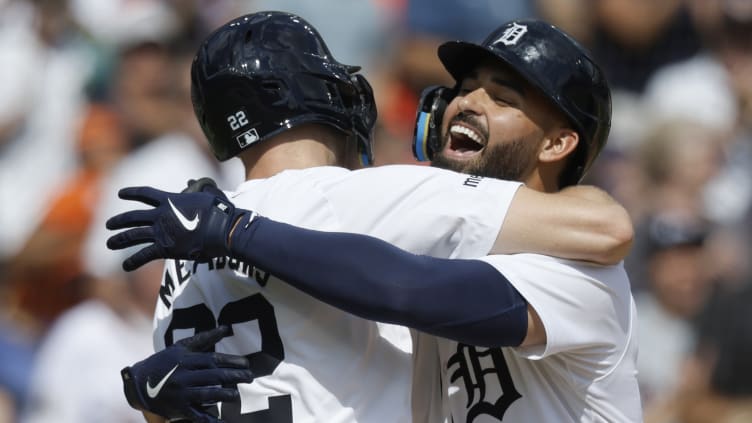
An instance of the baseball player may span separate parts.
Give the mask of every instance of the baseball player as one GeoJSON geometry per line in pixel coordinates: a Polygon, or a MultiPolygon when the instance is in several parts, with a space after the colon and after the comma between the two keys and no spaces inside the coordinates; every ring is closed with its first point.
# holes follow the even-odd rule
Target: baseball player
{"type": "MultiPolygon", "coordinates": [[[[165,242],[138,252],[125,266],[129,270],[155,257],[189,257],[195,261],[168,261],[155,316],[155,345],[161,352],[123,371],[127,397],[133,406],[171,418],[212,419],[212,413],[227,421],[411,421],[409,399],[410,345],[398,327],[372,323],[342,312],[293,289],[255,261],[243,259],[245,242],[232,242],[240,249],[228,251],[228,235],[235,224],[254,223],[248,210],[307,228],[371,234],[414,253],[443,257],[475,257],[512,248],[523,251],[538,240],[543,250],[579,257],[611,260],[630,241],[614,243],[604,231],[592,231],[590,224],[609,220],[593,218],[600,213],[619,209],[610,200],[575,191],[565,194],[541,194],[518,184],[424,167],[396,166],[351,171],[335,166],[355,150],[348,141],[358,139],[361,161],[370,159],[369,133],[375,117],[370,87],[353,69],[335,62],[315,30],[299,17],[267,11],[242,17],[218,29],[200,48],[192,70],[195,112],[218,159],[240,156],[246,166],[248,181],[229,194],[200,192],[173,194],[146,188],[124,189],[120,197],[143,201],[157,208],[128,212],[109,221],[109,229],[148,225],[121,233],[107,245],[114,249],[158,239],[165,242]],[[238,365],[211,353],[196,374],[180,358],[211,350],[245,357],[255,379],[251,384],[240,383],[236,393],[216,386],[248,375],[228,376],[238,365]],[[558,207],[561,214],[527,212],[511,217],[516,207],[543,203],[558,207]],[[560,247],[567,237],[546,232],[554,226],[576,235],[572,249],[560,247]],[[194,340],[206,331],[222,330],[217,343],[194,340]],[[595,208],[572,220],[584,202],[595,208]],[[200,405],[222,401],[210,415],[200,405]],[[187,342],[192,348],[174,342],[196,332],[187,342]]],[[[251,233],[252,224],[232,237],[251,233]]],[[[577,161],[582,173],[590,164],[577,161]]]]}

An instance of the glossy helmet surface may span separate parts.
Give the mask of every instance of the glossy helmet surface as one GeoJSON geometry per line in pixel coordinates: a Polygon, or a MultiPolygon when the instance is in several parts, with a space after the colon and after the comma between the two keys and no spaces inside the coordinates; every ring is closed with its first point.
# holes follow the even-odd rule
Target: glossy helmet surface
{"type": "MultiPolygon", "coordinates": [[[[498,60],[507,65],[528,82],[542,91],[569,120],[581,137],[572,162],[564,176],[564,186],[578,183],[606,144],[611,124],[611,95],[607,81],[601,69],[592,59],[588,51],[572,38],[556,27],[543,21],[526,19],[511,21],[499,27],[480,44],[458,41],[446,42],[439,47],[438,54],[444,66],[458,83],[483,59],[498,60]]],[[[435,95],[422,100],[421,109],[440,108],[426,105],[439,101],[438,94],[446,96],[446,92],[436,90],[435,95]]],[[[433,127],[440,128],[440,116],[433,116],[433,127]]]]}
{"type": "Polygon", "coordinates": [[[289,13],[268,11],[245,15],[227,23],[210,34],[199,48],[191,68],[192,101],[195,113],[214,154],[220,160],[227,160],[249,147],[285,130],[304,123],[316,123],[328,125],[357,138],[362,160],[367,164],[372,161],[372,132],[377,114],[371,87],[362,75],[357,74],[359,67],[345,65],[335,60],[317,30],[302,18],[289,13]]]}

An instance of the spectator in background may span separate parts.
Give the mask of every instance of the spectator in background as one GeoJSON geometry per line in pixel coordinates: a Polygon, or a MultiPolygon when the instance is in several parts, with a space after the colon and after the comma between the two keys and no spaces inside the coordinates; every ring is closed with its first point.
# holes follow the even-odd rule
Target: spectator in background
{"type": "Polygon", "coordinates": [[[725,262],[725,274],[720,278],[733,283],[743,283],[752,275],[748,261],[752,239],[752,155],[752,74],[752,7],[749,2],[732,0],[692,0],[688,3],[697,27],[701,28],[706,51],[686,61],[667,67],[656,74],[648,84],[646,109],[654,116],[679,115],[714,128],[720,134],[725,133],[719,144],[721,161],[719,170],[703,189],[703,212],[706,217],[721,227],[723,238],[710,244],[717,262],[725,262]]]}
{"type": "MultiPolygon", "coordinates": [[[[615,95],[613,127],[608,150],[591,174],[591,180],[604,187],[626,206],[636,223],[656,208],[666,207],[668,202],[684,202],[684,207],[713,223],[716,229],[704,247],[711,256],[713,279],[725,284],[735,284],[748,279],[750,274],[749,258],[752,235],[749,223],[752,218],[752,143],[750,139],[751,118],[745,118],[744,104],[749,104],[740,86],[750,86],[732,80],[744,81],[750,73],[741,71],[734,78],[731,63],[735,69],[743,69],[752,56],[752,15],[748,7],[738,7],[750,2],[729,0],[688,0],[685,4],[693,25],[701,35],[702,49],[689,59],[658,68],[648,80],[643,94],[639,96],[615,95]],[[666,184],[665,177],[670,175],[673,182],[666,184]],[[670,142],[661,139],[668,136],[676,139],[670,142]],[[705,138],[706,142],[697,143],[699,138],[705,138]]],[[[639,236],[627,263],[633,283],[640,290],[642,256],[639,236]]]]}
{"type": "Polygon", "coordinates": [[[716,58],[726,73],[727,80],[739,108],[737,124],[735,134],[725,146],[726,160],[722,173],[709,187],[707,207],[711,217],[723,223],[740,229],[749,226],[749,221],[744,219],[752,215],[752,6],[738,11],[730,5],[738,3],[726,0],[727,5],[723,10],[722,21],[718,32],[710,39],[716,58]]]}
{"type": "Polygon", "coordinates": [[[720,147],[723,135],[698,121],[668,118],[661,123],[656,123],[644,140],[621,159],[622,167],[607,169],[613,175],[609,185],[612,191],[619,192],[637,229],[633,247],[624,264],[629,273],[633,291],[640,291],[648,286],[647,263],[650,257],[652,243],[650,236],[650,217],[667,213],[675,214],[680,210],[682,218],[692,221],[704,220],[703,196],[706,185],[716,174],[720,165],[720,147]],[[630,178],[625,177],[625,167],[631,171],[630,178]]]}
{"type": "Polygon", "coordinates": [[[643,92],[648,79],[659,68],[688,58],[695,54],[701,47],[700,39],[687,11],[683,0],[664,0],[659,2],[640,0],[601,0],[593,3],[592,7],[593,19],[592,33],[588,42],[597,60],[603,64],[607,76],[615,91],[624,91],[638,94],[643,92]]]}
{"type": "Polygon", "coordinates": [[[4,205],[0,210],[0,261],[18,252],[42,218],[50,198],[59,187],[58,181],[67,177],[76,167],[75,146],[77,126],[85,104],[84,87],[93,70],[94,59],[87,43],[76,31],[68,12],[66,0],[35,0],[31,1],[13,1],[4,6],[0,18],[0,75],[3,85],[0,108],[0,200],[4,205]]]}
{"type": "MultiPolygon", "coordinates": [[[[226,182],[233,165],[219,168],[201,139],[197,139],[200,129],[194,118],[188,89],[190,80],[188,71],[192,56],[187,48],[146,41],[124,48],[117,64],[113,86],[114,107],[120,114],[131,144],[130,152],[115,165],[102,182],[102,195],[94,210],[91,230],[86,236],[83,261],[85,271],[92,278],[90,299],[69,310],[58,319],[40,346],[31,382],[29,403],[23,421],[31,423],[66,421],[142,421],[142,415],[122,400],[122,386],[119,375],[119,369],[151,352],[151,317],[161,278],[162,265],[158,263],[128,274],[122,271],[119,254],[108,255],[105,243],[108,234],[103,221],[112,211],[125,206],[116,196],[117,191],[127,184],[159,185],[165,189],[181,190],[188,179],[208,176],[226,182]]],[[[236,166],[232,183],[242,179],[242,169],[236,166]]]]}
{"type": "Polygon", "coordinates": [[[43,217],[51,196],[60,185],[59,180],[66,178],[76,165],[75,147],[78,118],[84,102],[83,88],[92,68],[92,60],[87,47],[69,18],[66,1],[44,0],[21,1],[9,0],[0,4],[0,79],[4,82],[0,101],[0,201],[3,205],[0,209],[0,398],[0,419],[10,422],[16,420],[25,403],[39,329],[38,322],[30,318],[28,310],[20,310],[16,283],[10,274],[14,256],[18,254],[43,217]]]}
{"type": "Polygon", "coordinates": [[[692,327],[693,321],[701,311],[710,291],[711,285],[704,270],[705,265],[703,245],[710,229],[695,216],[684,214],[680,209],[672,213],[664,211],[648,218],[643,228],[646,244],[646,261],[648,285],[645,290],[635,296],[639,330],[638,376],[646,415],[653,413],[653,409],[662,407],[678,385],[680,364],[689,353],[694,342],[692,327]]]}
{"type": "Polygon", "coordinates": [[[76,23],[95,39],[111,48],[117,48],[146,40],[165,40],[175,35],[181,24],[174,9],[168,2],[161,0],[110,0],[106,1],[96,0],[65,0],[69,5],[70,12],[76,23]]]}
{"type": "Polygon", "coordinates": [[[661,415],[646,415],[645,423],[679,422],[684,423],[744,423],[752,421],[752,382],[749,377],[752,372],[752,314],[749,306],[752,302],[752,280],[747,280],[737,291],[724,296],[712,313],[705,316],[706,324],[699,328],[698,341],[689,359],[684,362],[679,372],[681,383],[671,402],[661,415]]]}
{"type": "Polygon", "coordinates": [[[151,322],[150,315],[159,288],[159,279],[145,279],[159,273],[160,269],[148,268],[143,272],[123,281],[93,281],[89,298],[68,310],[58,318],[42,340],[37,352],[32,373],[28,379],[29,395],[20,421],[25,423],[82,422],[90,421],[143,422],[143,417],[141,413],[132,409],[123,398],[119,370],[125,365],[151,352],[151,322]]]}
{"type": "Polygon", "coordinates": [[[15,417],[15,408],[12,395],[3,387],[0,387],[0,421],[8,422],[12,421],[15,417]]]}
{"type": "Polygon", "coordinates": [[[9,299],[8,284],[2,268],[0,268],[0,422],[13,422],[25,405],[28,391],[29,377],[32,369],[34,353],[34,338],[22,320],[23,316],[19,316],[17,311],[9,299]]]}
{"type": "Polygon", "coordinates": [[[36,333],[42,334],[60,313],[82,300],[86,295],[86,281],[81,262],[81,252],[83,243],[90,226],[94,207],[101,196],[100,183],[107,172],[125,153],[127,149],[125,137],[117,115],[105,105],[92,104],[88,109],[80,130],[77,145],[79,168],[61,187],[47,207],[46,213],[40,224],[29,238],[21,250],[10,262],[8,271],[18,308],[28,315],[37,327],[36,333]]]}
{"type": "Polygon", "coordinates": [[[701,50],[702,46],[697,30],[684,0],[668,0],[659,2],[624,0],[541,0],[548,5],[540,10],[554,16],[554,23],[559,19],[563,20],[566,28],[572,28],[582,42],[590,48],[596,60],[603,64],[604,70],[613,88],[613,111],[612,128],[608,147],[598,167],[591,174],[591,178],[600,175],[603,168],[608,175],[610,167],[617,167],[631,174],[634,170],[628,161],[637,142],[645,137],[650,115],[646,113],[643,98],[646,86],[652,75],[664,67],[686,59],[701,50]]]}
{"type": "Polygon", "coordinates": [[[654,213],[664,210],[682,210],[696,218],[705,218],[704,202],[704,190],[709,181],[716,175],[721,164],[721,149],[727,133],[718,131],[695,120],[681,119],[668,119],[656,124],[647,137],[641,144],[639,150],[640,158],[647,181],[648,204],[654,213]]]}

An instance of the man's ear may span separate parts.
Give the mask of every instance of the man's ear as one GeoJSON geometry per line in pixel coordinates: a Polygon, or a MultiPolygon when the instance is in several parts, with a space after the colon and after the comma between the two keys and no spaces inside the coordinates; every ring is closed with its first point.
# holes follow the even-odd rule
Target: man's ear
{"type": "Polygon", "coordinates": [[[565,160],[568,156],[574,152],[579,142],[579,134],[572,129],[566,128],[558,128],[550,133],[550,135],[544,139],[538,155],[538,161],[545,163],[551,163],[565,160]]]}

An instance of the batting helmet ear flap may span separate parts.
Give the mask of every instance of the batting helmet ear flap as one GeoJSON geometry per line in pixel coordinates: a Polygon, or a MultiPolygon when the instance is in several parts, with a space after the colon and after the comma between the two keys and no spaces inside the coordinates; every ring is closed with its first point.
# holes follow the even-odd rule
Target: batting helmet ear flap
{"type": "MultiPolygon", "coordinates": [[[[362,166],[368,166],[372,165],[374,161],[373,152],[373,133],[378,114],[371,86],[366,78],[359,74],[350,74],[351,83],[357,91],[357,95],[352,97],[355,104],[349,104],[350,110],[351,108],[353,132],[357,140],[359,160],[362,166]]],[[[351,69],[359,69],[359,67],[349,67],[351,69]]]]}
{"type": "Polygon", "coordinates": [[[420,161],[428,161],[432,159],[434,154],[441,146],[441,124],[444,112],[448,104],[455,95],[455,90],[441,86],[430,86],[423,90],[418,106],[412,148],[415,158],[420,161]]]}

